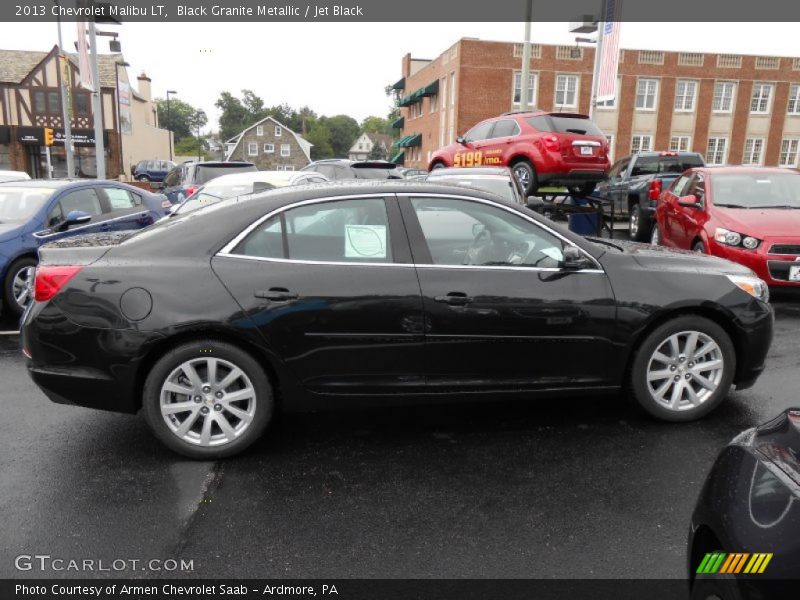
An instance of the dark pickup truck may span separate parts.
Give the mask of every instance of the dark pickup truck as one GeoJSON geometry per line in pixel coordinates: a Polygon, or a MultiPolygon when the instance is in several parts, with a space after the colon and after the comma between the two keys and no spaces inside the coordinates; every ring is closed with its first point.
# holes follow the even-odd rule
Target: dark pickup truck
{"type": "Polygon", "coordinates": [[[628,217],[630,238],[640,242],[649,239],[652,228],[657,200],[663,190],[667,189],[676,178],[687,169],[704,165],[704,158],[697,152],[662,152],[652,151],[633,154],[620,159],[610,169],[606,180],[598,184],[593,196],[614,203],[614,214],[628,217]]]}

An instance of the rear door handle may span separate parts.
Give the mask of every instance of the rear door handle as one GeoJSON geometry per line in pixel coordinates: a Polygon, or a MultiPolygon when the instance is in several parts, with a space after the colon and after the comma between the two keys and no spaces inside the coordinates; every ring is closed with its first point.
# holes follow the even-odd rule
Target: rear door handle
{"type": "Polygon", "coordinates": [[[451,292],[443,296],[435,296],[434,301],[448,304],[454,306],[462,306],[471,303],[474,299],[461,292],[451,292]]]}
{"type": "Polygon", "coordinates": [[[278,287],[274,287],[267,290],[261,290],[254,292],[254,297],[277,302],[283,302],[297,299],[299,294],[292,293],[286,288],[278,287]]]}

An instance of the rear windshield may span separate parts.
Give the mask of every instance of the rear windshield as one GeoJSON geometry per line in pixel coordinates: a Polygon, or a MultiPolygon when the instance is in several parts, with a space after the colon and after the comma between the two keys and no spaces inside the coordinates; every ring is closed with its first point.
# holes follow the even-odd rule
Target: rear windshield
{"type": "Polygon", "coordinates": [[[638,156],[631,173],[631,177],[643,175],[665,174],[671,174],[678,175],[691,168],[703,166],[703,162],[699,155],[688,155],[684,156],[638,156]]]}
{"type": "Polygon", "coordinates": [[[546,132],[569,133],[584,135],[590,135],[603,136],[605,135],[590,119],[571,116],[543,115],[539,115],[525,119],[529,124],[538,130],[546,132]]]}
{"type": "Polygon", "coordinates": [[[365,168],[354,168],[353,171],[355,179],[402,179],[402,175],[395,169],[365,168]]]}
{"type": "Polygon", "coordinates": [[[258,170],[254,165],[232,163],[228,164],[205,165],[201,163],[197,167],[195,184],[202,184],[222,175],[230,174],[240,172],[250,172],[258,170]]]}

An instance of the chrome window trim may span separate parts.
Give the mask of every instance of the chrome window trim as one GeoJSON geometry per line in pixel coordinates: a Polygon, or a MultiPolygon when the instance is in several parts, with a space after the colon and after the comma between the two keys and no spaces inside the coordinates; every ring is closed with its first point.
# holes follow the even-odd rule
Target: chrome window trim
{"type": "Polygon", "coordinates": [[[235,253],[233,249],[258,226],[273,217],[292,208],[331,201],[359,199],[384,199],[391,196],[452,199],[476,202],[504,210],[543,229],[560,240],[565,244],[576,248],[596,266],[591,269],[582,269],[568,272],[575,273],[605,273],[601,264],[585,250],[545,224],[527,215],[521,214],[504,205],[480,198],[453,194],[414,192],[408,193],[393,192],[385,193],[356,194],[308,199],[279,207],[260,217],[239,233],[215,255],[221,257],[294,264],[332,265],[347,266],[368,266],[434,268],[529,271],[544,272],[563,272],[565,269],[518,266],[449,265],[402,263],[346,262],[319,261],[258,257],[235,253]]]}
{"type": "Polygon", "coordinates": [[[51,236],[58,235],[69,231],[70,233],[91,227],[99,226],[121,220],[133,217],[137,217],[149,214],[152,211],[146,210],[136,213],[132,213],[101,221],[93,222],[63,231],[52,232],[45,234],[38,232],[33,233],[33,236],[38,239],[45,239],[51,236]]]}

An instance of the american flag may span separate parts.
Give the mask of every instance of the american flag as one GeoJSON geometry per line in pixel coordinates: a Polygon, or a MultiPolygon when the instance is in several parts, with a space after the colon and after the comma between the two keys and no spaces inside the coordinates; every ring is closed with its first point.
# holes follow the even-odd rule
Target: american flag
{"type": "Polygon", "coordinates": [[[619,33],[621,24],[620,19],[622,4],[622,0],[605,0],[602,24],[602,40],[596,101],[601,102],[614,99],[616,94],[616,88],[619,59],[619,33]]]}
{"type": "Polygon", "coordinates": [[[86,35],[86,22],[82,20],[76,21],[77,29],[78,62],[79,70],[79,86],[88,90],[95,91],[89,57],[89,50],[86,35]]]}

